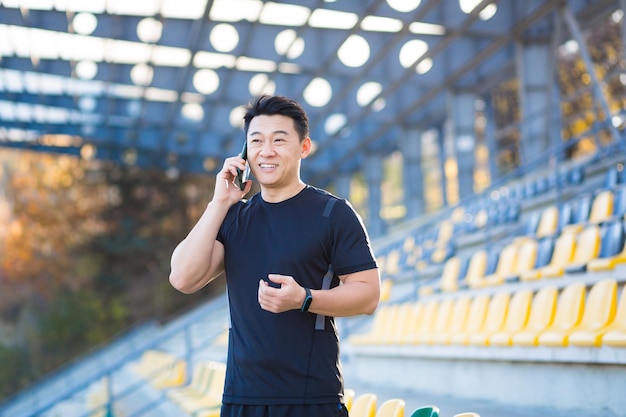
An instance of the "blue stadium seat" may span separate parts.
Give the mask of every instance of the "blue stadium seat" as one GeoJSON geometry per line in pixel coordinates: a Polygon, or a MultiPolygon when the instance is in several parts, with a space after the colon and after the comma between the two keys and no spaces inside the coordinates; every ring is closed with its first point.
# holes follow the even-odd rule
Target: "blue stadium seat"
{"type": "Polygon", "coordinates": [[[590,262],[596,259],[608,259],[618,254],[623,249],[625,237],[624,234],[624,227],[622,221],[616,221],[603,225],[600,232],[600,246],[598,255],[587,263],[572,265],[565,268],[566,273],[575,273],[587,271],[590,262]]]}

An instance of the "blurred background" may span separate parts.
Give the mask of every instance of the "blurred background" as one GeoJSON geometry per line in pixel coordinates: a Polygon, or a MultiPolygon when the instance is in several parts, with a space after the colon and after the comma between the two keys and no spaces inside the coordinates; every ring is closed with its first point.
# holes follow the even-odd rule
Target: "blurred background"
{"type": "MultiPolygon", "coordinates": [[[[167,281],[171,251],[193,226],[211,197],[215,175],[225,158],[239,153],[242,140],[242,105],[260,93],[287,95],[301,102],[310,116],[315,151],[303,164],[303,181],[349,199],[367,224],[386,282],[407,284],[390,302],[419,299],[417,288],[441,276],[444,263],[453,256],[468,254],[479,246],[501,246],[518,236],[542,208],[608,188],[609,167],[619,176],[623,170],[626,85],[624,1],[366,0],[140,0],[0,0],[0,405],[40,381],[54,376],[149,324],[162,327],[225,295],[223,278],[191,296],[174,291],[167,281]],[[433,248],[444,218],[459,223],[445,248],[433,248]],[[502,225],[512,226],[501,234],[489,232],[502,225]],[[462,238],[475,232],[472,243],[462,238]]],[[[152,345],[129,348],[127,363],[163,341],[157,337],[152,345]]],[[[348,323],[345,336],[363,329],[363,324],[348,323]]]]}

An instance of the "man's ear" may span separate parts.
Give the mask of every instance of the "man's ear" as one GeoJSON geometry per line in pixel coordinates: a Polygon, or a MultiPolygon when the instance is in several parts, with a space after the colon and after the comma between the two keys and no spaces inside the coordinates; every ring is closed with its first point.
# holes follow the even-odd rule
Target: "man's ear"
{"type": "Polygon", "coordinates": [[[301,158],[303,159],[305,158],[311,153],[313,145],[310,137],[307,137],[301,141],[301,158]]]}

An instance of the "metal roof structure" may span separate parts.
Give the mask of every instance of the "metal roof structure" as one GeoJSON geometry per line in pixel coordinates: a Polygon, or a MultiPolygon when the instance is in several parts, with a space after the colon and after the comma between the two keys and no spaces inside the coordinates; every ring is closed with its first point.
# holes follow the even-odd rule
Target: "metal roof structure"
{"type": "Polygon", "coordinates": [[[446,94],[451,91],[473,91],[480,96],[502,81],[515,76],[516,43],[522,39],[547,36],[554,31],[554,15],[559,7],[567,7],[583,27],[621,7],[619,0],[507,0],[282,0],[0,0],[0,146],[77,154],[147,167],[195,172],[216,172],[225,157],[238,154],[243,139],[241,106],[253,96],[264,92],[288,96],[301,102],[309,114],[316,151],[303,166],[303,178],[325,186],[337,173],[358,171],[363,156],[373,152],[386,153],[396,150],[403,128],[441,126],[447,118],[446,94]]]}

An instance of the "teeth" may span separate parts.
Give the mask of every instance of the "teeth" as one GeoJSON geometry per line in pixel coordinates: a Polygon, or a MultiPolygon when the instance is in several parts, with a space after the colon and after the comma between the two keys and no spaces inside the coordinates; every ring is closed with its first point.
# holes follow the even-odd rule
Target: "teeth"
{"type": "Polygon", "coordinates": [[[264,164],[260,164],[260,167],[263,168],[273,168],[277,165],[264,164]]]}

